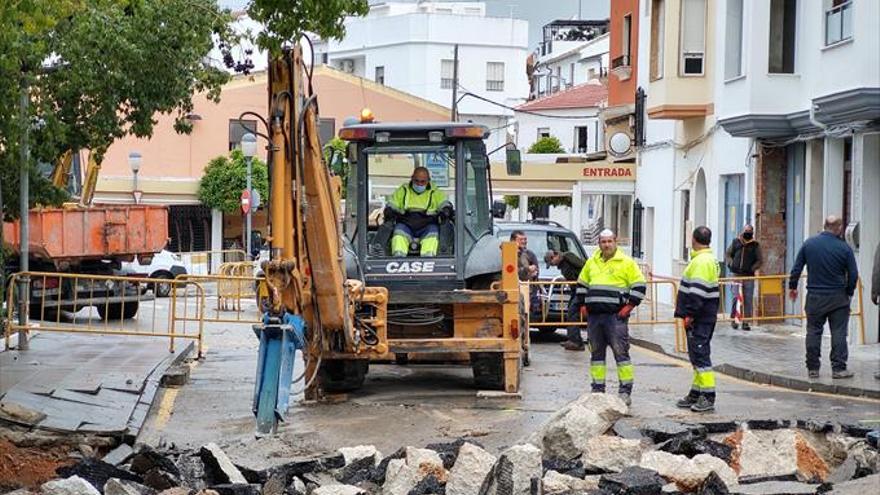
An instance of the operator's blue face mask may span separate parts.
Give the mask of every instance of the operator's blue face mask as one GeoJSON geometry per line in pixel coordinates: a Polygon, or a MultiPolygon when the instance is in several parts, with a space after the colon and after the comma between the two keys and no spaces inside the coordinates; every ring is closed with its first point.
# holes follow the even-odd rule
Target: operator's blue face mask
{"type": "Polygon", "coordinates": [[[413,184],[412,187],[415,192],[420,194],[424,192],[426,190],[427,186],[425,185],[417,185],[413,184]]]}

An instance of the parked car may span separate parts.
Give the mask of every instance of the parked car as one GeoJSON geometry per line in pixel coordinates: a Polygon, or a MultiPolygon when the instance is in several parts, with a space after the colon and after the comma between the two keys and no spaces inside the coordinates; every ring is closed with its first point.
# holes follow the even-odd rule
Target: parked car
{"type": "MultiPolygon", "coordinates": [[[[548,265],[543,262],[544,254],[551,249],[564,253],[570,251],[586,260],[587,254],[575,233],[556,222],[545,220],[533,220],[526,222],[495,222],[495,236],[501,240],[508,240],[512,231],[519,230],[524,232],[528,238],[528,248],[536,254],[540,264],[539,281],[546,282],[565,281],[558,267],[548,265]]],[[[531,323],[542,322],[563,322],[570,295],[570,286],[565,284],[549,284],[538,287],[538,299],[541,303],[538,307],[530,306],[530,319],[531,323]]],[[[553,326],[539,326],[538,329],[543,333],[553,333],[557,327],[553,326]]]]}
{"type": "MultiPolygon", "coordinates": [[[[187,270],[181,260],[180,256],[167,250],[164,250],[154,255],[148,264],[141,264],[139,259],[136,259],[132,262],[123,262],[119,272],[122,275],[147,278],[158,279],[172,280],[178,276],[187,274],[187,270]]],[[[160,297],[169,297],[171,290],[171,284],[165,283],[151,284],[150,290],[154,290],[155,296],[160,297]]]]}

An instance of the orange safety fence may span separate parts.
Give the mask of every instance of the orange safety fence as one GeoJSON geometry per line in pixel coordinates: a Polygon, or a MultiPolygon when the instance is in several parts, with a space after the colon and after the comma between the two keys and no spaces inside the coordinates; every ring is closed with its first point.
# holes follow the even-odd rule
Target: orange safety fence
{"type": "Polygon", "coordinates": [[[203,340],[203,316],[205,304],[204,288],[195,281],[157,279],[133,277],[31,271],[15,273],[10,276],[7,303],[8,319],[2,324],[6,349],[10,347],[12,335],[18,332],[55,332],[169,338],[169,352],[175,351],[175,339],[189,339],[197,341],[198,355],[202,356],[203,340]],[[171,285],[171,295],[181,291],[193,294],[187,305],[169,308],[164,298],[157,298],[153,295],[165,293],[159,286],[171,285]],[[20,300],[19,290],[11,289],[19,284],[27,284],[27,295],[24,301],[20,300]],[[19,314],[23,311],[26,316],[22,319],[19,314]]]}

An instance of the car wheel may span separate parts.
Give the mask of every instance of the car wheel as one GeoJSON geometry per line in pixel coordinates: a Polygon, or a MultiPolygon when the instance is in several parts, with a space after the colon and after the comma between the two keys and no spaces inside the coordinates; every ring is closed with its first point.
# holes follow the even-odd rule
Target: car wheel
{"type": "MultiPolygon", "coordinates": [[[[157,283],[152,284],[152,289],[156,297],[164,298],[170,296],[172,288],[172,283],[157,283]]],[[[150,279],[167,280],[173,280],[174,278],[172,274],[168,272],[159,272],[151,274],[150,279]]]]}

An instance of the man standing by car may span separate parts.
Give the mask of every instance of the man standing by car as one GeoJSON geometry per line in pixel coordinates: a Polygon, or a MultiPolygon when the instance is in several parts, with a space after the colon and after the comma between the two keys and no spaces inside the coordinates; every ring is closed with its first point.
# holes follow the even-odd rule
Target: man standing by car
{"type": "MultiPolygon", "coordinates": [[[[759,273],[763,260],[760,244],[754,238],[754,227],[746,224],[740,236],[734,239],[726,251],[726,264],[733,277],[754,277],[759,273]]],[[[753,317],[753,301],[755,282],[752,278],[738,282],[742,289],[742,311],[742,329],[746,331],[750,330],[749,318],[753,317]]],[[[733,304],[731,309],[732,327],[737,330],[736,312],[737,305],[733,304]]]]}
{"type": "MultiPolygon", "coordinates": [[[[577,281],[585,261],[572,251],[561,253],[552,249],[545,254],[544,260],[548,265],[558,267],[566,281],[577,281]]],[[[565,318],[566,322],[575,322],[580,320],[581,309],[584,303],[583,296],[580,292],[582,288],[577,285],[571,285],[569,299],[565,318]]],[[[580,327],[576,325],[572,325],[567,328],[568,340],[562,345],[566,350],[577,351],[586,350],[582,337],[580,327]]]]}
{"type": "Polygon", "coordinates": [[[617,248],[616,235],[610,230],[606,229],[599,233],[599,249],[586,261],[578,279],[579,283],[588,289],[585,299],[588,316],[588,333],[591,351],[590,373],[593,393],[605,393],[606,362],[607,347],[611,347],[616,362],[619,384],[618,395],[628,406],[631,402],[634,372],[629,353],[629,342],[628,319],[633,309],[640,304],[646,294],[646,281],[636,262],[617,248]]]}
{"type": "Polygon", "coordinates": [[[690,261],[682,275],[673,317],[683,319],[685,328],[689,358],[694,370],[694,376],[690,392],[676,403],[677,407],[683,408],[702,413],[713,411],[716,397],[714,374],[711,361],[711,341],[717,320],[720,295],[718,280],[720,271],[719,265],[710,247],[712,233],[708,227],[698,226],[692,234],[690,261]]]}
{"type": "Polygon", "coordinates": [[[806,240],[798,252],[789,277],[789,296],[792,301],[797,300],[800,277],[805,264],[808,268],[807,293],[805,308],[807,318],[806,363],[809,379],[819,379],[821,343],[824,324],[828,321],[831,334],[831,349],[832,379],[851,378],[855,374],[847,368],[848,351],[847,338],[851,299],[857,286],[858,270],[853,251],[841,237],[843,230],[843,222],[841,218],[831,215],[826,218],[823,232],[806,240]]]}
{"type": "MultiPolygon", "coordinates": [[[[539,272],[538,260],[534,252],[528,249],[528,238],[524,231],[520,230],[514,230],[510,235],[510,240],[518,245],[518,259],[519,261],[518,274],[520,281],[534,281],[538,280],[539,272]]],[[[539,306],[540,302],[536,288],[534,286],[529,289],[530,309],[539,306]]]]}

